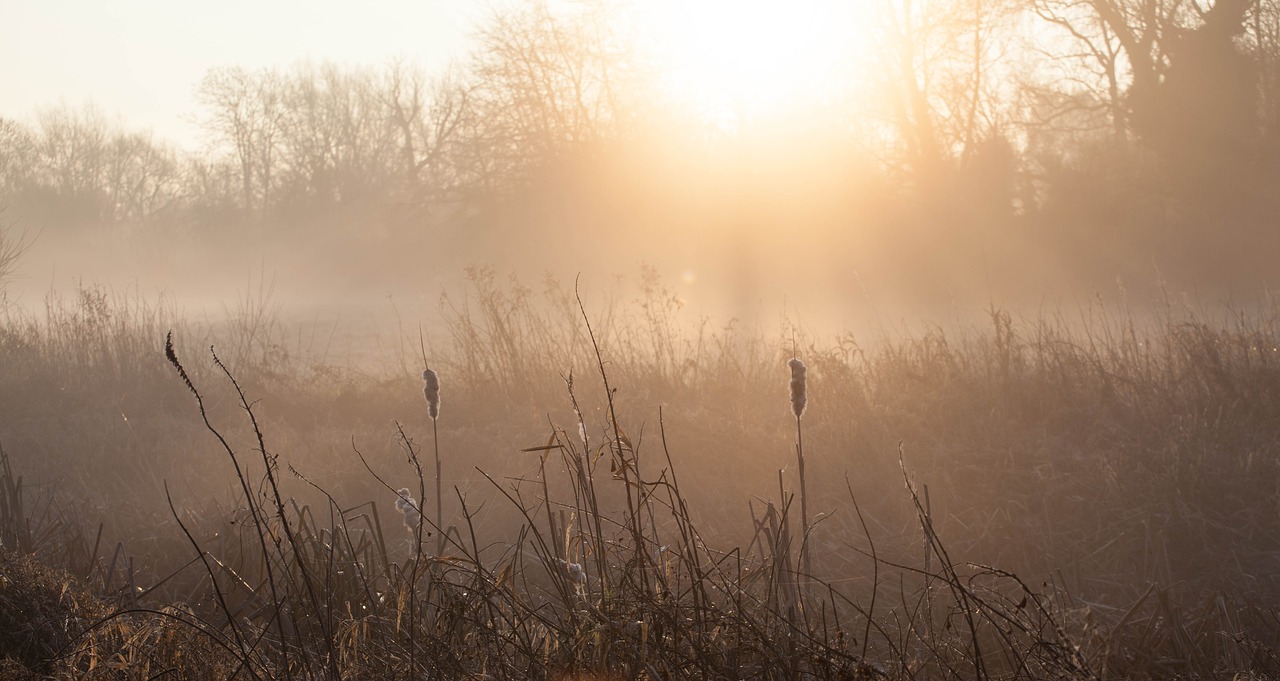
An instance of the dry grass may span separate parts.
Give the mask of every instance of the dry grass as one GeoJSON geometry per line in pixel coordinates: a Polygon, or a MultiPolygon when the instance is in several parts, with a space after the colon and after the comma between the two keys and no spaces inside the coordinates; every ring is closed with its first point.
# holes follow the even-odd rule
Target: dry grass
{"type": "Polygon", "coordinates": [[[675,299],[649,278],[637,304],[609,303],[584,315],[570,290],[550,282],[542,294],[476,269],[471,290],[443,301],[446,337],[426,350],[446,401],[433,437],[412,351],[397,357],[402,370],[367,374],[324,366],[288,349],[260,314],[245,317],[238,337],[251,339],[218,362],[199,349],[220,341],[156,308],[89,290],[76,301],[52,304],[43,319],[10,317],[0,333],[7,452],[0,520],[5,546],[64,569],[116,613],[62,618],[63,634],[22,666],[68,676],[101,670],[129,678],[207,673],[252,678],[380,678],[410,674],[464,678],[872,678],[1229,678],[1280,674],[1277,564],[1280,548],[1280,357],[1275,306],[1213,322],[1171,305],[1147,322],[1096,303],[1067,318],[1019,320],[995,310],[986,328],[821,343],[792,328],[773,339],[682,320],[675,299]],[[810,518],[801,518],[786,364],[795,346],[809,368],[804,450],[810,518]],[[393,502],[403,486],[429,510],[419,533],[405,530],[393,502]],[[446,471],[440,496],[418,459],[427,436],[439,443],[446,471]],[[798,561],[806,524],[813,569],[798,561]],[[168,365],[160,340],[176,327],[168,365]]]}

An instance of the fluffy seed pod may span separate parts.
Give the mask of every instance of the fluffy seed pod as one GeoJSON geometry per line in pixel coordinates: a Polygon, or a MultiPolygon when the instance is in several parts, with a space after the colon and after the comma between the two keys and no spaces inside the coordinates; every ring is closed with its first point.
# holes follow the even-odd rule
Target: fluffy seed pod
{"type": "Polygon", "coordinates": [[[397,493],[397,499],[395,503],[395,509],[402,513],[405,527],[412,530],[418,526],[421,522],[421,512],[419,511],[417,502],[412,497],[408,488],[401,488],[397,493]]]}
{"type": "Polygon", "coordinates": [[[428,369],[421,374],[425,382],[424,391],[424,395],[428,404],[428,411],[429,415],[433,420],[438,418],[440,406],[439,383],[438,376],[434,370],[428,369]]]}
{"type": "Polygon", "coordinates": [[[791,370],[790,395],[793,412],[798,419],[803,415],[807,402],[807,369],[803,362],[797,358],[793,358],[787,363],[791,370]]]}
{"type": "Polygon", "coordinates": [[[562,559],[557,559],[557,563],[566,574],[570,582],[576,585],[584,585],[586,581],[586,574],[585,570],[581,564],[577,563],[568,562],[562,559]]]}
{"type": "Polygon", "coordinates": [[[397,499],[395,503],[395,509],[403,513],[407,512],[407,510],[416,508],[416,502],[414,501],[408,488],[402,488],[397,491],[397,499]]]}

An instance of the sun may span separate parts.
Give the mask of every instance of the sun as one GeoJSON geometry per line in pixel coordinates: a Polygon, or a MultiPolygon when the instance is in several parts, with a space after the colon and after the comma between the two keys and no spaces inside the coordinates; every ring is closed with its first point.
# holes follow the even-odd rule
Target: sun
{"type": "Polygon", "coordinates": [[[705,120],[730,131],[748,120],[776,116],[811,105],[840,88],[866,51],[866,3],[835,0],[798,0],[765,2],[758,0],[649,0],[641,17],[642,29],[663,89],[705,120]]]}

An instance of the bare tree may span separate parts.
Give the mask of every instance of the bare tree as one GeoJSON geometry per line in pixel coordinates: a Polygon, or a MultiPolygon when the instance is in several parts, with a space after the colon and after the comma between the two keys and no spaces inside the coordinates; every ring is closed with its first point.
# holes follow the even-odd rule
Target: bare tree
{"type": "Polygon", "coordinates": [[[8,306],[7,293],[7,286],[16,272],[18,263],[32,245],[35,237],[29,237],[24,233],[15,233],[13,224],[4,221],[3,211],[0,209],[0,311],[8,306]]]}
{"type": "Polygon", "coordinates": [[[0,197],[11,198],[18,191],[34,182],[38,155],[36,137],[30,129],[16,121],[0,118],[0,197]]]}
{"type": "Polygon", "coordinates": [[[182,182],[176,152],[173,148],[156,143],[151,134],[126,130],[121,123],[110,120],[92,105],[78,111],[66,107],[47,109],[39,114],[39,136],[31,140],[30,156],[19,162],[25,165],[33,183],[51,190],[59,202],[87,206],[95,218],[109,221],[144,220],[173,205],[180,195],[182,182]]]}
{"type": "Polygon", "coordinates": [[[1012,106],[1008,93],[1007,53],[1011,44],[1013,18],[1018,8],[1008,0],[885,0],[879,5],[882,78],[880,85],[891,107],[891,120],[901,147],[901,158],[919,182],[931,185],[931,179],[957,161],[966,162],[990,137],[1001,135],[1004,122],[1011,117],[1012,106]]]}
{"type": "Polygon", "coordinates": [[[616,74],[626,60],[611,42],[607,23],[600,20],[597,8],[589,4],[577,14],[556,16],[541,2],[531,7],[495,15],[477,34],[479,45],[471,69],[476,84],[469,98],[476,111],[470,155],[484,180],[520,178],[537,166],[554,162],[567,154],[587,150],[615,134],[624,109],[619,102],[616,74]]]}
{"type": "Polygon", "coordinates": [[[215,148],[223,149],[233,156],[238,167],[243,207],[246,211],[264,216],[271,206],[273,188],[276,182],[278,144],[283,122],[277,75],[274,71],[248,72],[239,67],[214,69],[207,74],[198,87],[197,98],[205,107],[203,125],[215,148]]]}
{"type": "Polygon", "coordinates": [[[180,197],[182,181],[176,151],[171,147],[157,144],[150,134],[121,131],[114,135],[108,147],[105,186],[110,202],[110,215],[117,220],[147,220],[173,207],[180,197]]]}
{"type": "Polygon", "coordinates": [[[1185,112],[1169,112],[1170,98],[1179,99],[1177,81],[1196,81],[1197,87],[1213,84],[1202,77],[1215,70],[1215,78],[1238,76],[1239,65],[1224,67],[1223,55],[1234,52],[1234,40],[1245,30],[1245,19],[1257,0],[1218,0],[1208,5],[1192,0],[1029,0],[1028,7],[1048,26],[1059,32],[1044,56],[1055,61],[1071,63],[1066,78],[1075,84],[1106,95],[1117,139],[1125,139],[1130,132],[1151,133],[1167,122],[1160,119],[1185,112]]]}
{"type": "Polygon", "coordinates": [[[78,112],[67,107],[44,109],[38,116],[40,134],[38,145],[41,180],[64,197],[74,197],[99,202],[105,200],[104,189],[107,170],[108,149],[112,132],[111,125],[100,111],[90,104],[78,112]]]}
{"type": "Polygon", "coordinates": [[[282,186],[306,201],[324,204],[341,203],[385,191],[393,181],[399,150],[394,118],[383,94],[383,78],[371,69],[341,68],[332,63],[318,66],[304,65],[280,77],[277,83],[281,105],[280,166],[287,177],[282,177],[282,186]]]}
{"type": "Polygon", "coordinates": [[[384,95],[399,136],[400,159],[399,171],[403,185],[418,204],[455,196],[456,190],[468,182],[457,162],[463,155],[460,150],[469,122],[474,121],[474,110],[472,106],[474,86],[460,76],[449,75],[430,81],[418,70],[411,69],[402,63],[393,63],[388,70],[384,95]]]}

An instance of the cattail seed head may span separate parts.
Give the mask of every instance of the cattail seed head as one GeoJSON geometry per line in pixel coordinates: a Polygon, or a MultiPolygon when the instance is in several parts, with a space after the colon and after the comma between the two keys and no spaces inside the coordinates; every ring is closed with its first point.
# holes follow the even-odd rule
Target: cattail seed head
{"type": "Polygon", "coordinates": [[[790,395],[793,412],[798,419],[803,415],[807,404],[807,368],[799,358],[793,358],[787,363],[791,370],[790,395]]]}
{"type": "Polygon", "coordinates": [[[571,583],[578,586],[584,585],[586,581],[586,572],[582,565],[578,563],[568,562],[562,559],[557,559],[558,565],[565,573],[571,583]]]}
{"type": "Polygon", "coordinates": [[[433,420],[438,418],[440,406],[439,384],[439,380],[435,371],[427,368],[422,375],[425,383],[424,390],[424,395],[428,404],[428,411],[429,415],[433,420]]]}
{"type": "Polygon", "coordinates": [[[421,514],[416,501],[412,498],[409,488],[402,488],[397,491],[397,499],[395,503],[396,510],[402,513],[404,526],[411,530],[417,528],[421,521],[421,514]]]}
{"type": "Polygon", "coordinates": [[[411,509],[417,506],[414,501],[408,488],[402,488],[397,491],[397,498],[395,504],[395,508],[402,513],[407,509],[411,509]]]}

